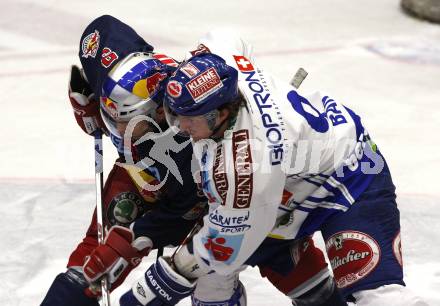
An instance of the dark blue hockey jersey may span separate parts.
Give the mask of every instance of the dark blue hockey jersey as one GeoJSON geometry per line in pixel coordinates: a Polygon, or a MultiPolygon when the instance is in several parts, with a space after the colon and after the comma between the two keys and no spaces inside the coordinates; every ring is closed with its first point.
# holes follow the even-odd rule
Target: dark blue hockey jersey
{"type": "MultiPolygon", "coordinates": [[[[141,167],[147,173],[157,179],[162,185],[157,195],[156,202],[153,206],[154,208],[136,221],[133,226],[136,236],[143,235],[154,237],[160,232],[165,233],[164,226],[171,223],[187,222],[196,219],[198,213],[204,212],[202,203],[206,202],[204,196],[199,192],[191,171],[192,147],[188,140],[177,135],[167,134],[167,136],[145,141],[132,147],[130,154],[131,161],[127,161],[121,140],[111,135],[112,141],[117,148],[120,156],[119,161],[131,163],[141,167]],[[164,147],[160,142],[167,142],[167,146],[171,142],[180,146],[179,150],[173,149],[163,151],[161,157],[152,158],[151,152],[164,147]],[[169,158],[174,162],[177,169],[169,169],[173,165],[169,158]],[[147,164],[139,162],[143,160],[148,162],[147,164]]],[[[152,52],[153,48],[130,27],[112,16],[104,15],[91,22],[86,28],[80,40],[80,46],[79,57],[86,76],[96,97],[101,95],[102,84],[110,70],[121,60],[126,56],[134,52],[152,52]]],[[[160,134],[167,129],[167,125],[161,125],[162,131],[153,131],[160,134]]]]}

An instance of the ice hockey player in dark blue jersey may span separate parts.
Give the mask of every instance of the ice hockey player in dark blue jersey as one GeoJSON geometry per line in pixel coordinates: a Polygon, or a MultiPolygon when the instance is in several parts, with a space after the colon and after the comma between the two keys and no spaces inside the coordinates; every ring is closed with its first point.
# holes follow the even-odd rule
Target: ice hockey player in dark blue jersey
{"type": "Polygon", "coordinates": [[[107,178],[103,194],[103,203],[106,208],[104,222],[108,231],[104,245],[98,245],[97,236],[96,210],[84,238],[70,256],[67,265],[67,270],[56,277],[41,305],[46,306],[97,306],[100,292],[90,289],[90,284],[98,281],[104,274],[108,274],[112,291],[121,284],[131,270],[153,249],[171,245],[178,245],[192,228],[200,215],[204,212],[205,200],[197,191],[191,172],[192,149],[187,140],[167,131],[167,126],[162,109],[163,83],[174,70],[178,63],[165,55],[153,52],[153,48],[130,27],[112,16],[104,15],[91,22],[86,28],[80,40],[79,57],[83,68],[72,66],[69,87],[69,96],[77,122],[84,132],[91,135],[98,129],[102,129],[111,139],[118,151],[119,157],[107,178]],[[141,118],[131,125],[127,122],[137,116],[141,118]]]}

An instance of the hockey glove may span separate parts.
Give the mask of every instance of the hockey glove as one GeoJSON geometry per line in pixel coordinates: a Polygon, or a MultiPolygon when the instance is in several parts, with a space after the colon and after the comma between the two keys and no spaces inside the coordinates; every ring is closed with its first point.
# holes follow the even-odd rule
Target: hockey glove
{"type": "Polygon", "coordinates": [[[169,263],[170,259],[169,257],[159,257],[156,263],[151,266],[146,272],[144,276],[136,282],[133,287],[120,298],[120,306],[152,306],[175,305],[182,299],[188,296],[193,292],[196,282],[194,281],[190,281],[174,270],[169,263]]]}
{"type": "MultiPolygon", "coordinates": [[[[140,264],[142,257],[147,256],[153,245],[152,241],[147,237],[139,237],[134,241],[134,234],[130,229],[120,226],[113,226],[108,233],[105,239],[104,243],[95,248],[85,262],[83,266],[83,270],[84,276],[89,283],[95,285],[104,275],[108,276],[109,285],[115,284],[121,276],[125,276],[135,267],[140,264]]],[[[92,291],[86,293],[89,295],[99,295],[99,293],[92,291]]]]}
{"type": "Polygon", "coordinates": [[[70,101],[74,111],[75,118],[78,124],[85,133],[92,135],[97,129],[101,129],[105,134],[107,131],[101,117],[99,110],[99,104],[96,100],[88,82],[83,74],[83,71],[78,66],[72,65],[71,70],[68,92],[70,101]]]}

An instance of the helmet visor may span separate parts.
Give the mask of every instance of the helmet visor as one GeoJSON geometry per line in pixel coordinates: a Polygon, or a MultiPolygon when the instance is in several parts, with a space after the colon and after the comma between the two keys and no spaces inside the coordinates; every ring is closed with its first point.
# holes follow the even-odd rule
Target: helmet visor
{"type": "Polygon", "coordinates": [[[210,138],[216,130],[216,122],[219,115],[219,111],[215,109],[206,113],[201,115],[189,116],[181,115],[177,114],[171,109],[167,103],[164,103],[164,110],[166,119],[169,126],[174,132],[182,136],[187,137],[191,137],[195,141],[202,139],[210,138]]]}
{"type": "Polygon", "coordinates": [[[150,117],[154,119],[158,105],[157,103],[150,99],[139,99],[137,104],[129,108],[124,105],[121,106],[120,103],[115,102],[109,98],[101,95],[100,102],[100,110],[101,116],[106,127],[112,134],[120,138],[123,138],[126,127],[130,120],[134,118],[139,115],[145,115],[150,117]]]}
{"type": "Polygon", "coordinates": [[[166,119],[167,122],[170,129],[174,131],[174,133],[178,134],[178,135],[186,137],[190,137],[189,133],[182,130],[181,131],[180,122],[180,116],[175,113],[168,105],[167,103],[164,103],[164,111],[166,119]]]}

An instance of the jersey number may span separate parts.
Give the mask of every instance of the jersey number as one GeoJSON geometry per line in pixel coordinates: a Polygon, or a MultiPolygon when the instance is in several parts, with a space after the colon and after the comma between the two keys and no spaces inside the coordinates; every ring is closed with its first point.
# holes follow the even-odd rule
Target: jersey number
{"type": "Polygon", "coordinates": [[[117,58],[118,60],[118,55],[113,51],[109,48],[105,47],[102,51],[101,64],[106,68],[108,68],[117,58]]]}

